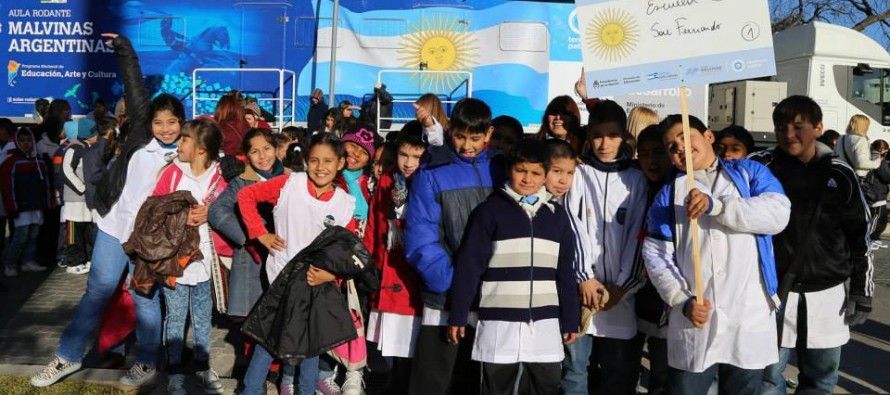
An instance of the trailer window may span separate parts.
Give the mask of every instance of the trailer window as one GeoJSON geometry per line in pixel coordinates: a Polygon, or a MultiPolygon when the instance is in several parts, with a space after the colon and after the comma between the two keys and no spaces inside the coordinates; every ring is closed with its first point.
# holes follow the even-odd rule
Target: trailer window
{"type": "Polygon", "coordinates": [[[851,98],[856,106],[871,116],[877,118],[879,113],[882,124],[886,126],[890,126],[890,96],[890,70],[886,69],[872,69],[865,72],[854,68],[852,75],[851,98]]]}

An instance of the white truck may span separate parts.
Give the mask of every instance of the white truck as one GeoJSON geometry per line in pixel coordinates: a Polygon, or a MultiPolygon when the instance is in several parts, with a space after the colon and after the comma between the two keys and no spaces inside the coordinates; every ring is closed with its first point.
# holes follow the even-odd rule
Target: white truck
{"type": "Polygon", "coordinates": [[[787,95],[806,95],[812,97],[822,107],[824,128],[844,133],[850,117],[856,114],[864,114],[870,118],[869,138],[890,140],[890,55],[884,47],[864,34],[845,27],[817,22],[785,30],[774,35],[777,74],[770,82],[744,81],[712,85],[709,97],[709,124],[715,131],[732,123],[751,129],[757,140],[763,142],[774,141],[770,116],[771,109],[783,96],[782,91],[787,85],[787,95]]]}

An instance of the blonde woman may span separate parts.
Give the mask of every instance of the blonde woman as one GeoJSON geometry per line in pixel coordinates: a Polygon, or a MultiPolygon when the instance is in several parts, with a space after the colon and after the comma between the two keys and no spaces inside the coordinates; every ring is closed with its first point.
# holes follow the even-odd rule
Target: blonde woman
{"type": "Polygon", "coordinates": [[[634,157],[636,157],[636,140],[643,129],[649,126],[654,125],[659,123],[659,119],[657,113],[648,107],[639,106],[634,108],[629,112],[628,121],[628,131],[633,138],[628,142],[634,149],[634,157]]]}
{"type": "Polygon", "coordinates": [[[841,159],[847,162],[856,172],[859,177],[865,177],[869,170],[879,168],[880,160],[872,159],[870,147],[867,134],[870,123],[869,118],[861,114],[857,114],[851,117],[845,136],[840,137],[834,149],[835,154],[841,159]]]}

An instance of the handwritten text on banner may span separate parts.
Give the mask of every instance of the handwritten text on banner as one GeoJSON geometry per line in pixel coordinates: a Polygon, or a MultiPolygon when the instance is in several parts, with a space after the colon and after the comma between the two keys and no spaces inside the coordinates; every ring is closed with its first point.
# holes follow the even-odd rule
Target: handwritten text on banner
{"type": "Polygon", "coordinates": [[[592,95],[603,96],[657,89],[739,80],[774,75],[775,67],[767,0],[576,0],[577,11],[588,90],[592,95]]]}

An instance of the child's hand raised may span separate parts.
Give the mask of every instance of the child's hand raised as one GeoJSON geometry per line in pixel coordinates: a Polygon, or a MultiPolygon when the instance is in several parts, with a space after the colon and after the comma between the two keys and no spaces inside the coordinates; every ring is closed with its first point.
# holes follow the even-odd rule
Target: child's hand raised
{"type": "Polygon", "coordinates": [[[278,251],[282,251],[286,248],[286,244],[285,240],[276,235],[271,233],[268,233],[257,238],[258,241],[270,251],[276,250],[278,251]]]}
{"type": "Polygon", "coordinates": [[[687,215],[691,219],[697,219],[708,212],[711,207],[711,198],[706,194],[696,188],[691,190],[686,200],[687,215]]]}
{"type": "Polygon", "coordinates": [[[449,327],[448,339],[449,343],[457,345],[461,339],[465,337],[466,333],[465,327],[453,326],[449,327]]]}
{"type": "Polygon", "coordinates": [[[337,278],[333,274],[325,270],[316,267],[310,264],[307,274],[307,283],[311,286],[315,286],[323,284],[329,282],[333,281],[337,278]]]}
{"type": "Polygon", "coordinates": [[[414,107],[416,115],[415,114],[416,119],[422,123],[424,127],[429,127],[435,125],[431,115],[431,112],[424,107],[421,106],[414,102],[412,105],[414,107]]]}

